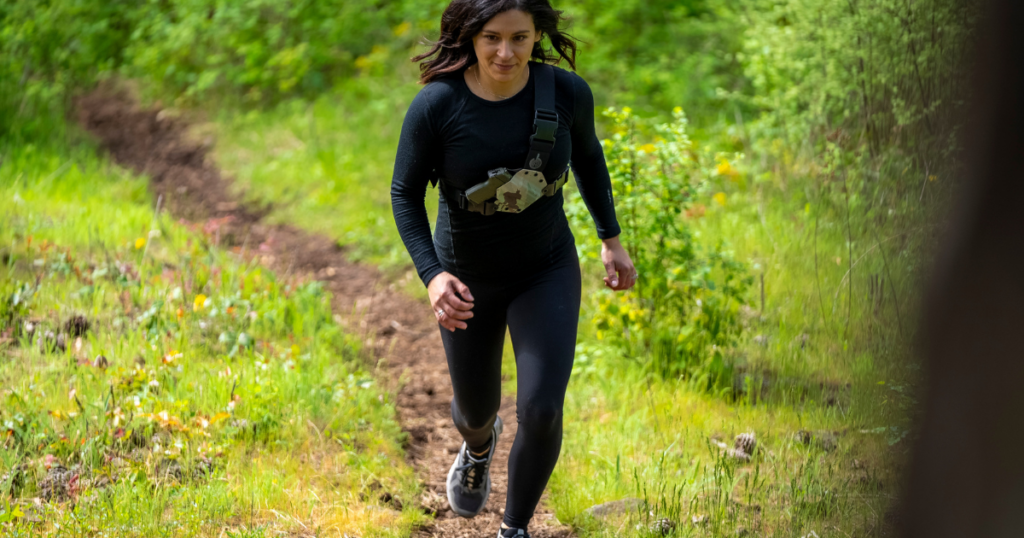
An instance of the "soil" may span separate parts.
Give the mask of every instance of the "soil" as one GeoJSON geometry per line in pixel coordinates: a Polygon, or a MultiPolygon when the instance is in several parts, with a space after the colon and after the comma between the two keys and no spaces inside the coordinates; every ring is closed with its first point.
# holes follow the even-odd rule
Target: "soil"
{"type": "MultiPolygon", "coordinates": [[[[333,308],[346,330],[363,336],[371,360],[384,370],[396,392],[399,421],[409,436],[407,459],[418,471],[427,491],[420,505],[437,516],[431,525],[416,531],[415,537],[475,537],[496,535],[504,511],[508,455],[517,429],[514,397],[504,396],[500,412],[505,424],[492,467],[493,490],[486,510],[474,519],[457,518],[448,507],[445,492],[445,477],[462,440],[451,421],[449,408],[452,392],[438,327],[428,305],[400,293],[375,267],[349,262],[342,247],[332,239],[285,224],[270,224],[265,219],[271,208],[244,203],[208,156],[209,145],[189,140],[189,123],[157,107],[144,108],[124,88],[104,87],[76,99],[77,120],[121,166],[149,176],[156,203],[175,216],[215,231],[220,245],[237,250],[243,257],[258,257],[261,262],[282,273],[305,274],[323,282],[333,295],[333,308]]],[[[530,528],[535,538],[569,537],[573,534],[540,505],[530,528]]]]}

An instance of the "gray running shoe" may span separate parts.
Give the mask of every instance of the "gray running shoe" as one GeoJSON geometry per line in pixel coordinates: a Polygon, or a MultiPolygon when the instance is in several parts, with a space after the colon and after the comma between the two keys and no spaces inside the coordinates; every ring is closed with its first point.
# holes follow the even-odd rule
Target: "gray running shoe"
{"type": "Polygon", "coordinates": [[[525,529],[517,528],[501,527],[503,528],[499,528],[497,538],[530,538],[530,536],[525,529]]]}
{"type": "Polygon", "coordinates": [[[461,446],[447,476],[447,497],[452,510],[461,517],[472,518],[482,511],[489,496],[491,488],[491,482],[489,474],[489,467],[495,453],[497,440],[503,428],[502,420],[497,416],[492,431],[490,451],[483,459],[478,460],[472,457],[465,442],[461,446]]]}

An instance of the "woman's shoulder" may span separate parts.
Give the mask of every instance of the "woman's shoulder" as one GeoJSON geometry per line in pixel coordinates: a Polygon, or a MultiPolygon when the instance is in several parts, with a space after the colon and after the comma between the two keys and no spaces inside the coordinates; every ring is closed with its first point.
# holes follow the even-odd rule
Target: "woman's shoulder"
{"type": "Polygon", "coordinates": [[[590,92],[590,87],[583,78],[574,71],[568,70],[556,65],[552,65],[555,74],[556,86],[560,91],[564,91],[573,96],[577,95],[582,91],[590,92]]]}
{"type": "Polygon", "coordinates": [[[558,66],[552,65],[555,74],[557,99],[564,102],[572,110],[579,110],[579,107],[593,107],[594,100],[592,91],[590,87],[584,79],[574,71],[568,70],[558,66]]]}
{"type": "Polygon", "coordinates": [[[443,128],[442,124],[446,122],[445,118],[452,118],[458,107],[458,103],[463,99],[453,77],[448,76],[439,78],[424,85],[410,103],[406,117],[408,121],[430,124],[432,129],[439,130],[443,128]]]}
{"type": "Polygon", "coordinates": [[[424,85],[413,101],[428,104],[432,107],[442,106],[456,99],[460,96],[460,81],[455,75],[451,75],[438,78],[424,85]]]}

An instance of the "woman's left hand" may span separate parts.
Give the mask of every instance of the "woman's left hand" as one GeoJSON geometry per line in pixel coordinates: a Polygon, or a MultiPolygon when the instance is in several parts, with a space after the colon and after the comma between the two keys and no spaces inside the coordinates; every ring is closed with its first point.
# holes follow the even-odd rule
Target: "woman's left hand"
{"type": "Polygon", "coordinates": [[[617,291],[626,290],[632,288],[636,281],[638,274],[629,255],[619,241],[618,237],[603,240],[601,258],[607,273],[603,280],[608,287],[617,291]]]}

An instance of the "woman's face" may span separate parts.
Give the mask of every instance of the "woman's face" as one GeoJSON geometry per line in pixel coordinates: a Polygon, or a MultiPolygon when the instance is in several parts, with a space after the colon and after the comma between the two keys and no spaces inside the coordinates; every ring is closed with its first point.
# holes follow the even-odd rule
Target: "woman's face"
{"type": "Polygon", "coordinates": [[[516,80],[521,76],[531,55],[534,44],[543,37],[536,31],[532,15],[523,11],[513,10],[498,14],[486,23],[481,31],[473,39],[474,48],[482,75],[486,75],[499,82],[508,82],[516,80]]]}

